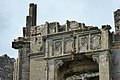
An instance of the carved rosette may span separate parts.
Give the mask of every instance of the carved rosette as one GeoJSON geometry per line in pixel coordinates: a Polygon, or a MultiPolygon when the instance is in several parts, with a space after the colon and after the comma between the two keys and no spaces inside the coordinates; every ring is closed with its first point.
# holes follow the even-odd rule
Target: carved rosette
{"type": "Polygon", "coordinates": [[[54,55],[60,55],[62,52],[62,41],[61,40],[57,40],[55,41],[54,42],[54,55]]]}
{"type": "Polygon", "coordinates": [[[65,39],[65,53],[71,53],[73,49],[73,42],[74,42],[73,38],[69,38],[65,39]]]}
{"type": "Polygon", "coordinates": [[[80,37],[80,51],[84,51],[88,50],[88,40],[89,40],[88,36],[82,36],[84,37],[80,37]]]}
{"type": "Polygon", "coordinates": [[[90,45],[90,49],[93,50],[101,49],[101,35],[99,34],[93,34],[92,36],[91,34],[90,45]]]}

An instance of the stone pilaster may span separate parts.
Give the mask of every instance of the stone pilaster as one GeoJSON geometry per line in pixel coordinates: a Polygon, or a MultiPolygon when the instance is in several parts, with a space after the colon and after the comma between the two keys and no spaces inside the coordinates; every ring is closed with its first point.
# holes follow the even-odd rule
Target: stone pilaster
{"type": "Polygon", "coordinates": [[[32,26],[36,26],[36,22],[37,12],[37,5],[33,3],[31,3],[29,7],[29,15],[31,18],[32,22],[32,26]]]}
{"type": "Polygon", "coordinates": [[[63,36],[62,41],[62,55],[64,55],[65,51],[65,41],[64,43],[65,40],[63,36]]]}
{"type": "Polygon", "coordinates": [[[110,55],[109,51],[104,51],[106,52],[101,52],[99,55],[99,79],[102,80],[110,80],[110,55]]]}
{"type": "Polygon", "coordinates": [[[30,63],[29,62],[29,58],[28,54],[30,53],[30,43],[27,38],[21,37],[19,37],[19,38],[15,40],[12,42],[12,47],[19,50],[18,51],[19,55],[18,53],[19,57],[18,55],[17,66],[16,65],[17,69],[16,67],[17,71],[16,69],[17,73],[16,71],[17,76],[16,74],[17,77],[16,80],[29,80],[29,67],[30,63]]]}
{"type": "Polygon", "coordinates": [[[19,55],[20,53],[19,58],[19,73],[20,77],[19,75],[19,80],[29,80],[29,64],[30,66],[29,59],[29,55],[28,57],[29,52],[29,48],[25,47],[24,47],[20,49],[19,50],[19,55]]]}
{"type": "Polygon", "coordinates": [[[102,49],[109,49],[110,45],[109,42],[110,44],[110,31],[109,30],[111,29],[110,25],[103,25],[101,30],[102,34],[101,33],[102,36],[101,37],[102,43],[101,41],[102,47],[102,49]]]}
{"type": "Polygon", "coordinates": [[[46,79],[51,80],[55,80],[55,68],[54,63],[54,59],[50,59],[49,61],[48,59],[48,78],[46,79]]]}

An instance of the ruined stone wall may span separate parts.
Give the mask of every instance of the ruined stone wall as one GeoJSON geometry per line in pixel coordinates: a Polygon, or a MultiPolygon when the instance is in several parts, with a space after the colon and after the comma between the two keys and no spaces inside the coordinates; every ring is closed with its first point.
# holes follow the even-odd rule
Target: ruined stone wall
{"type": "Polygon", "coordinates": [[[14,78],[14,79],[21,80],[29,80],[29,67],[30,63],[29,60],[30,46],[29,39],[28,38],[20,37],[14,41],[12,45],[14,47],[12,48],[18,49],[18,57],[17,62],[14,67],[15,67],[14,71],[15,69],[14,73],[15,71],[14,78]]]}
{"type": "Polygon", "coordinates": [[[116,9],[118,10],[114,12],[114,17],[115,29],[116,34],[119,34],[120,36],[120,9],[116,9]]]}
{"type": "Polygon", "coordinates": [[[111,53],[112,51],[111,61],[112,59],[111,63],[113,64],[111,64],[112,68],[112,75],[111,73],[112,77],[112,80],[120,80],[120,49],[112,49],[111,53]]]}
{"type": "MultiPolygon", "coordinates": [[[[94,55],[98,55],[98,61],[97,59],[99,66],[100,80],[108,80],[110,79],[109,60],[109,56],[106,56],[109,54],[109,50],[108,50],[110,46],[109,43],[109,38],[110,34],[109,30],[112,28],[108,25],[103,25],[101,29],[98,29],[98,27],[89,26],[85,26],[85,24],[83,23],[79,23],[75,21],[67,21],[65,25],[61,25],[57,22],[50,23],[46,22],[45,25],[41,26],[32,26],[31,29],[31,35],[30,39],[31,43],[30,48],[31,46],[30,61],[30,79],[40,79],[44,77],[45,76],[38,76],[35,72],[39,73],[40,72],[45,73],[46,76],[48,80],[57,80],[59,79],[55,77],[57,69],[56,71],[55,66],[56,68],[55,58],[57,58],[61,60],[61,56],[62,57],[67,60],[66,56],[71,56],[76,54],[81,55],[79,54],[92,56],[94,55]],[[43,66],[37,64],[41,64],[46,65],[47,70],[45,71],[43,66]],[[45,55],[44,57],[38,56],[36,58],[36,55],[45,55]],[[44,63],[45,60],[48,63],[44,63]],[[35,78],[32,76],[36,76],[35,78]],[[32,65],[34,64],[35,66],[32,65]],[[41,61],[40,59],[41,57],[41,61]]],[[[75,57],[71,57],[72,60],[75,57]]],[[[90,59],[92,59],[91,57],[90,59]]],[[[77,65],[76,67],[78,67],[77,65]]],[[[63,74],[62,72],[61,74],[63,74]]],[[[42,75],[41,73],[40,75],[42,75]]]]}
{"type": "Polygon", "coordinates": [[[18,80],[29,80],[29,64],[30,66],[29,59],[29,55],[28,57],[29,52],[29,48],[24,47],[20,49],[19,52],[20,52],[19,55],[19,70],[20,72],[19,73],[21,78],[18,80]]]}
{"type": "MultiPolygon", "coordinates": [[[[90,26],[86,26],[84,23],[80,23],[75,21],[69,21],[67,20],[65,24],[61,25],[57,22],[51,22],[53,23],[46,22],[45,24],[38,26],[36,26],[36,17],[37,11],[36,13],[37,5],[35,4],[30,4],[29,13],[29,14],[26,18],[26,27],[23,28],[23,37],[19,37],[18,39],[13,42],[13,48],[20,50],[19,51],[19,56],[16,64],[15,65],[15,80],[57,80],[62,79],[64,80],[63,76],[66,72],[71,71],[78,71],[81,69],[85,71],[86,69],[91,70],[92,73],[96,67],[92,65],[97,65],[97,70],[99,69],[99,72],[91,74],[90,75],[88,70],[86,73],[80,75],[84,75],[88,79],[91,77],[97,76],[97,80],[99,75],[99,80],[120,80],[120,69],[119,71],[120,65],[119,66],[120,60],[120,54],[119,56],[120,50],[120,42],[119,44],[120,38],[119,40],[120,34],[120,27],[119,23],[120,23],[119,19],[120,13],[120,9],[118,9],[115,13],[114,11],[115,23],[115,27],[117,35],[112,36],[110,31],[111,27],[108,25],[103,25],[101,29],[97,27],[90,26]],[[71,61],[71,63],[66,65],[66,62],[68,62],[71,61]],[[86,59],[82,62],[85,64],[79,65],[81,64],[83,59],[86,59]],[[80,61],[76,63],[75,61],[79,60],[80,61]],[[84,66],[84,68],[81,67],[84,66]]],[[[69,78],[73,77],[72,75],[65,79],[68,80],[72,80],[69,78]]],[[[78,78],[81,80],[85,80],[86,79],[82,77],[78,78]]]]}
{"type": "Polygon", "coordinates": [[[11,58],[5,54],[6,55],[0,56],[0,80],[13,80],[13,75],[14,65],[15,59],[13,58],[11,58]]]}
{"type": "Polygon", "coordinates": [[[31,29],[32,26],[36,26],[37,9],[37,5],[33,3],[32,2],[29,6],[29,14],[30,15],[26,16],[26,27],[23,27],[23,37],[19,37],[12,42],[12,46],[14,49],[18,49],[18,59],[16,64],[15,65],[15,69],[14,73],[15,71],[14,78],[16,80],[29,80],[30,63],[29,56],[31,50],[30,49],[30,43],[31,29]]]}

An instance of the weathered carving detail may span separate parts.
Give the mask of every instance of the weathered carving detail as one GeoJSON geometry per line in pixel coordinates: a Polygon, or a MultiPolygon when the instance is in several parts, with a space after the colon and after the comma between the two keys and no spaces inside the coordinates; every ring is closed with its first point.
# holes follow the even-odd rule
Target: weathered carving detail
{"type": "Polygon", "coordinates": [[[101,47],[101,35],[99,34],[93,34],[95,35],[91,35],[90,44],[90,49],[93,50],[100,49],[101,47]]]}
{"type": "Polygon", "coordinates": [[[65,80],[81,80],[82,78],[80,76],[74,75],[69,77],[65,80]]]}
{"type": "Polygon", "coordinates": [[[95,55],[92,55],[93,62],[94,61],[98,63],[99,63],[99,53],[95,55]]]}
{"type": "Polygon", "coordinates": [[[71,53],[73,49],[73,42],[74,42],[73,38],[67,38],[69,39],[65,39],[65,53],[71,53]]]}
{"type": "Polygon", "coordinates": [[[88,38],[89,40],[88,36],[82,36],[84,37],[80,37],[80,51],[84,51],[88,50],[88,38]]]}
{"type": "Polygon", "coordinates": [[[63,61],[61,60],[56,60],[55,62],[55,66],[58,70],[59,68],[59,67],[63,65],[63,61]]]}
{"type": "Polygon", "coordinates": [[[54,55],[58,55],[62,53],[62,41],[58,40],[56,41],[54,41],[54,55]]]}
{"type": "Polygon", "coordinates": [[[87,27],[86,28],[84,23],[79,23],[75,21],[68,21],[67,19],[67,26],[69,27],[68,30],[69,30],[82,29],[88,28],[87,27]]]}
{"type": "Polygon", "coordinates": [[[55,23],[50,23],[49,26],[49,33],[55,33],[56,31],[56,23],[54,22],[55,23]]]}
{"type": "Polygon", "coordinates": [[[34,37],[30,39],[34,41],[32,43],[31,41],[32,48],[31,46],[31,51],[34,53],[40,53],[41,50],[42,52],[42,48],[43,46],[41,41],[41,37],[39,36],[40,37],[36,36],[38,37],[34,37]]]}
{"type": "Polygon", "coordinates": [[[76,29],[80,28],[80,24],[75,21],[70,21],[70,29],[76,29]]]}
{"type": "MultiPolygon", "coordinates": [[[[95,77],[97,77],[100,74],[96,72],[96,73],[85,73],[85,74],[77,74],[77,75],[74,74],[74,75],[71,76],[70,77],[66,78],[66,80],[87,80],[90,79],[91,80],[90,78],[94,78],[96,80],[96,78],[95,77]]],[[[93,79],[92,79],[93,80],[93,79]]]]}

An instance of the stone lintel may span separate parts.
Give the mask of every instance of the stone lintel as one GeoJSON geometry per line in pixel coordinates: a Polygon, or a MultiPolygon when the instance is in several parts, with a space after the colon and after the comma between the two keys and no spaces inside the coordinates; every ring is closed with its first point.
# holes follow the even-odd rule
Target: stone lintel
{"type": "MultiPolygon", "coordinates": [[[[102,52],[111,51],[109,49],[106,49],[102,50],[96,50],[85,52],[78,53],[74,54],[74,59],[79,59],[77,58],[82,59],[84,58],[82,57],[93,58],[93,55],[97,55],[102,52]]],[[[47,59],[67,59],[65,58],[69,59],[72,59],[72,55],[70,54],[62,54],[64,55],[56,56],[44,57],[45,61],[47,59]]]]}
{"type": "Polygon", "coordinates": [[[45,57],[45,54],[42,52],[38,53],[30,53],[28,56],[31,58],[40,56],[38,57],[45,57]]]}

